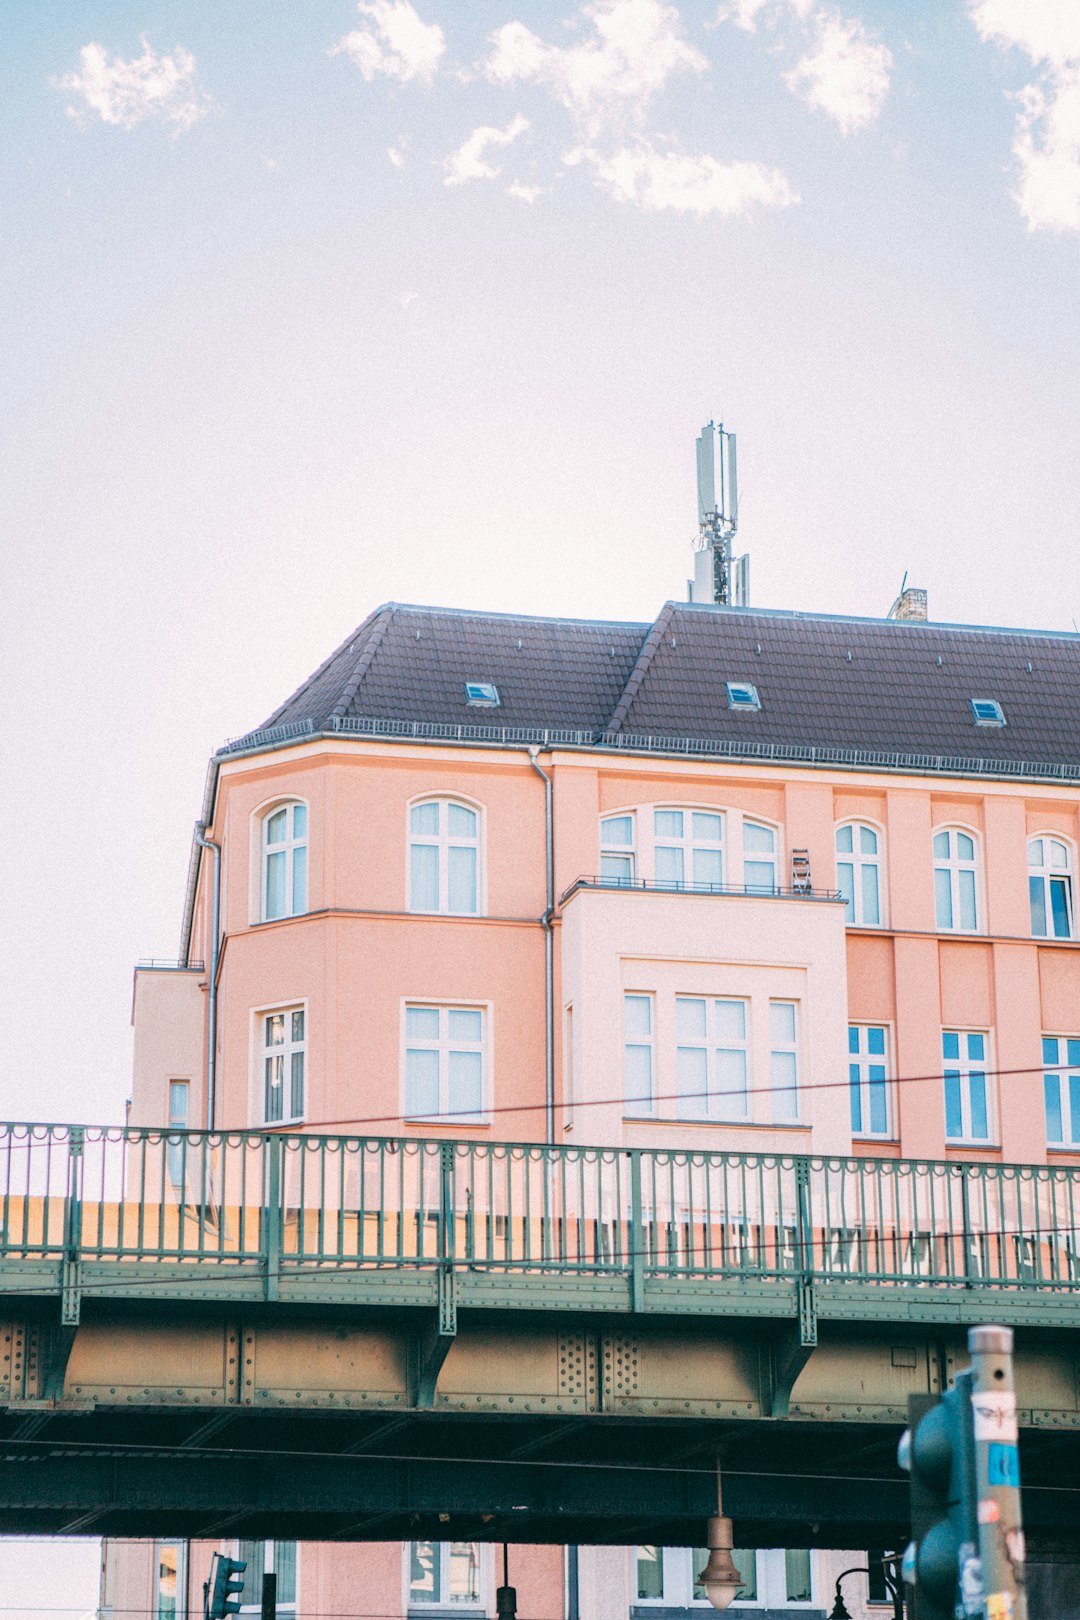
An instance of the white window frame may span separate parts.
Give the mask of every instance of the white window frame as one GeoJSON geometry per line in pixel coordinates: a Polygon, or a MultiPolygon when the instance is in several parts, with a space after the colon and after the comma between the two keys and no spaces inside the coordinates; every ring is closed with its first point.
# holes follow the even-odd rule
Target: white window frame
{"type": "Polygon", "coordinates": [[[1075,939],[1074,878],[1074,852],[1071,842],[1057,833],[1042,832],[1031,835],[1028,840],[1029,905],[1031,912],[1031,930],[1033,938],[1058,939],[1075,939]],[[1060,883],[1064,894],[1067,928],[1063,934],[1051,929],[1054,915],[1052,904],[1054,883],[1060,883]],[[1064,850],[1066,862],[1064,867],[1053,867],[1045,847],[1050,843],[1064,850]],[[1040,932],[1035,925],[1033,885],[1040,889],[1044,926],[1040,932]],[[1041,846],[1043,859],[1036,864],[1033,860],[1034,845],[1041,846]]]}
{"type": "Polygon", "coordinates": [[[867,1023],[853,1022],[848,1025],[849,1100],[853,1091],[858,1091],[861,1124],[856,1128],[852,1111],[851,1129],[853,1138],[860,1140],[893,1140],[895,1136],[890,1056],[892,1043],[890,1026],[880,1022],[867,1023]],[[876,1131],[867,1123],[872,1117],[872,1087],[883,1086],[885,1103],[885,1127],[876,1131]],[[880,1054],[870,1051],[870,1031],[882,1031],[884,1051],[880,1054]],[[880,1067],[884,1073],[879,1077],[871,1072],[880,1067]],[[858,1044],[853,1048],[851,1042],[852,1035],[856,1035],[858,1044]]]}
{"type": "Polygon", "coordinates": [[[857,927],[885,927],[885,895],[883,849],[884,839],[881,827],[864,819],[853,818],[837,823],[835,831],[837,886],[846,898],[845,916],[849,925],[857,927]],[[877,898],[877,916],[869,919],[866,914],[864,872],[872,868],[876,876],[877,898]],[[870,833],[876,840],[876,850],[872,854],[861,851],[862,831],[870,833]],[[839,848],[841,834],[846,828],[851,831],[852,849],[849,853],[839,848]],[[846,890],[840,873],[843,866],[851,867],[850,894],[846,890]]]}
{"type": "Polygon", "coordinates": [[[452,1124],[457,1128],[489,1124],[492,1063],[492,1003],[486,1002],[448,1001],[417,996],[404,998],[401,1004],[401,1096],[402,1118],[411,1122],[452,1124]],[[450,1058],[452,1052],[467,1052],[480,1054],[480,1109],[476,1112],[455,1112],[449,1108],[450,1058]],[[410,1048],[438,1053],[438,1112],[411,1111],[409,1102],[408,1054],[410,1048]],[[481,1033],[479,1042],[464,1041],[450,1034],[450,1016],[454,1013],[479,1014],[481,1033]],[[439,1032],[437,1039],[431,1040],[408,1032],[410,1010],[438,1012],[439,1032]]]}
{"type": "Polygon", "coordinates": [[[166,1083],[167,1091],[167,1115],[168,1121],[167,1160],[170,1181],[174,1187],[181,1187],[185,1165],[184,1136],[174,1136],[173,1132],[186,1132],[191,1128],[190,1115],[192,1089],[190,1077],[170,1076],[166,1083]],[[182,1111],[176,1106],[177,1095],[182,1087],[184,1107],[182,1111]]]}
{"type": "Polygon", "coordinates": [[[449,1595],[451,1548],[458,1543],[451,1541],[434,1541],[430,1543],[435,1550],[435,1569],[436,1591],[432,1597],[414,1597],[412,1587],[412,1566],[414,1541],[403,1542],[404,1609],[406,1614],[426,1614],[439,1611],[449,1611],[455,1614],[476,1615],[483,1614],[487,1607],[488,1567],[484,1544],[480,1542],[465,1542],[461,1544],[476,1547],[477,1599],[454,1599],[449,1595]]]}
{"type": "MultiPolygon", "coordinates": [[[[290,1542],[294,1548],[295,1590],[293,1599],[287,1602],[281,1596],[279,1591],[276,1598],[277,1614],[295,1615],[299,1612],[300,1568],[299,1542],[286,1538],[276,1538],[271,1540],[252,1538],[257,1546],[262,1545],[264,1562],[262,1570],[254,1572],[260,1575],[267,1573],[278,1573],[276,1567],[278,1542],[290,1542]]],[[[261,1584],[260,1580],[260,1601],[255,1603],[241,1603],[239,1613],[251,1615],[261,1612],[261,1584]]],[[[233,1558],[240,1558],[243,1541],[238,1538],[233,1544],[233,1558]]],[[[245,1584],[249,1572],[245,1570],[245,1584]]]]}
{"type": "Polygon", "coordinates": [[[602,882],[616,886],[633,884],[637,875],[637,815],[635,810],[618,810],[601,814],[599,827],[600,849],[600,876],[602,882]],[[604,836],[607,823],[626,820],[630,825],[630,843],[614,842],[604,836]],[[625,868],[617,871],[605,871],[605,863],[625,863],[625,868]]]}
{"type": "Polygon", "coordinates": [[[723,809],[673,804],[657,804],[652,807],[653,874],[656,885],[679,890],[697,890],[705,892],[724,887],[727,866],[726,819],[723,809]],[[681,857],[681,876],[660,878],[658,852],[662,849],[678,852],[681,857]],[[697,853],[720,855],[720,875],[714,879],[699,878],[697,874],[697,853]],[[720,836],[716,840],[695,836],[695,817],[708,816],[720,821],[720,836]],[[657,830],[657,818],[662,815],[680,815],[683,819],[683,831],[681,835],[661,833],[657,830]]]}
{"type": "Polygon", "coordinates": [[[261,1127],[271,1128],[302,1122],[306,1116],[310,1079],[309,1047],[310,1039],[310,1020],[306,998],[254,1010],[253,1050],[254,1054],[254,1094],[256,1105],[252,1115],[261,1121],[261,1127]],[[266,1064],[269,1057],[280,1055],[283,1060],[282,1113],[280,1118],[271,1120],[267,1116],[268,1081],[266,1064]],[[292,1109],[293,1088],[292,1056],[295,1051],[302,1055],[303,1109],[298,1113],[292,1109]],[[267,1021],[278,1015],[284,1017],[286,1038],[280,1048],[267,1043],[267,1021]],[[293,1013],[301,1013],[303,1018],[303,1037],[298,1040],[293,1037],[293,1013]]]}
{"type": "Polygon", "coordinates": [[[978,727],[1004,728],[1007,723],[1001,703],[995,699],[983,697],[971,697],[969,701],[974,722],[978,727]]]}
{"type": "Polygon", "coordinates": [[[658,1547],[654,1549],[660,1556],[661,1593],[657,1596],[649,1598],[638,1596],[638,1568],[640,1551],[646,1544],[631,1547],[630,1580],[631,1608],[644,1610],[655,1609],[669,1610],[679,1608],[708,1610],[711,1606],[707,1597],[694,1596],[695,1578],[700,1571],[695,1565],[700,1558],[703,1569],[708,1549],[684,1547],[658,1547]]]}
{"type": "Polygon", "coordinates": [[[406,808],[407,888],[408,910],[418,915],[482,916],[486,914],[484,861],[485,829],[483,806],[465,796],[452,793],[429,793],[410,800],[406,808]],[[475,852],[475,905],[471,908],[459,909],[449,905],[450,884],[449,851],[453,848],[472,848],[475,852]],[[438,865],[438,905],[434,908],[416,905],[413,878],[413,849],[420,846],[436,849],[438,865]],[[450,807],[466,810],[477,818],[475,836],[451,835],[448,824],[450,807]],[[413,811],[428,805],[438,806],[438,831],[433,834],[414,832],[412,824],[413,811]]]}
{"type": "Polygon", "coordinates": [[[686,1121],[712,1123],[748,1123],[751,1114],[750,1101],[752,1094],[752,1004],[748,997],[708,995],[679,992],[674,995],[676,1098],[670,1114],[686,1121]],[[684,1051],[704,1052],[704,1094],[691,1101],[692,1093],[683,1092],[680,1073],[680,1057],[684,1051]],[[744,1081],[741,1108],[734,1106],[730,1090],[724,1093],[720,1053],[741,1055],[744,1081]],[[699,1003],[705,1006],[705,1031],[698,1037],[679,1033],[679,1003],[699,1003]],[[717,1028],[720,1004],[739,1006],[742,1012],[743,1035],[739,1038],[722,1034],[717,1028]]]}
{"type": "Polygon", "coordinates": [[[309,907],[310,861],[309,847],[310,825],[310,806],[306,800],[295,796],[275,801],[258,811],[259,879],[258,919],[263,922],[276,921],[307,914],[309,907]],[[281,911],[271,914],[269,906],[269,884],[270,860],[283,858],[285,874],[284,883],[285,905],[281,911]],[[286,814],[286,836],[279,840],[270,841],[270,822],[283,810],[286,814]],[[303,851],[303,885],[302,904],[296,904],[295,886],[297,855],[303,851]],[[303,811],[304,825],[302,834],[295,833],[296,810],[303,811]]]}
{"type": "Polygon", "coordinates": [[[994,1146],[996,1141],[996,1118],[992,1080],[993,1071],[990,1032],[985,1029],[961,1029],[950,1026],[942,1028],[942,1062],[943,1084],[946,1089],[952,1075],[956,1072],[960,1090],[961,1134],[950,1134],[948,1128],[947,1089],[942,1093],[946,1106],[945,1142],[949,1145],[994,1146]],[[972,1136],[971,1079],[975,1074],[983,1077],[987,1133],[983,1136],[972,1136]],[[984,1053],[982,1060],[974,1059],[968,1048],[972,1037],[983,1039],[984,1053]],[[945,1055],[945,1039],[950,1036],[957,1036],[959,1055],[956,1059],[945,1055]]]}
{"type": "Polygon", "coordinates": [[[793,997],[770,997],[768,1002],[770,1067],[770,1110],[772,1124],[797,1125],[803,1123],[802,1113],[800,1044],[802,1009],[799,1001],[793,997]],[[773,1025],[773,1008],[790,1007],[793,1013],[793,1037],[790,1041],[777,1038],[773,1025]],[[775,1058],[793,1056],[793,1085],[779,1084],[775,1058]],[[789,1115],[777,1114],[777,1101],[779,1096],[789,1092],[793,1093],[793,1112],[789,1115]]]}
{"type": "Polygon", "coordinates": [[[761,702],[756,684],[748,681],[727,681],[725,684],[728,709],[735,712],[760,712],[761,702]]]}
{"type": "Polygon", "coordinates": [[[623,1081],[624,1111],[627,1117],[653,1117],[656,1111],[657,1059],[657,997],[654,992],[629,989],[624,991],[622,999],[623,1015],[623,1081]],[[630,1097],[628,1053],[631,1048],[648,1053],[648,1098],[630,1097]],[[631,1032],[628,1026],[629,1001],[642,1002],[647,1006],[649,1014],[649,1027],[647,1033],[631,1032]]]}
{"type": "Polygon", "coordinates": [[[982,933],[981,856],[980,836],[975,829],[965,825],[948,823],[934,826],[932,830],[932,855],[934,878],[936,931],[955,933],[982,933]],[[972,873],[974,919],[971,927],[964,926],[962,918],[961,874],[972,873]],[[949,921],[943,921],[939,903],[937,878],[940,872],[948,876],[951,915],[949,921]],[[971,858],[959,854],[957,839],[961,836],[968,838],[974,847],[971,858]],[[948,852],[946,856],[939,855],[934,847],[938,837],[948,835],[948,852]]]}
{"type": "Polygon", "coordinates": [[[164,1549],[169,1548],[176,1549],[176,1589],[174,1597],[173,1620],[187,1620],[187,1542],[183,1538],[171,1537],[159,1537],[154,1541],[153,1590],[149,1620],[164,1620],[161,1604],[161,1577],[162,1569],[161,1560],[164,1549]]]}
{"type": "Polygon", "coordinates": [[[744,887],[748,892],[765,896],[775,893],[780,887],[780,856],[781,844],[780,829],[777,824],[756,816],[744,816],[742,820],[741,835],[742,878],[744,887]],[[747,849],[747,829],[759,830],[769,833],[772,838],[772,851],[747,849]],[[771,884],[751,883],[747,874],[747,867],[751,865],[770,864],[772,869],[772,879],[771,884]]]}
{"type": "Polygon", "coordinates": [[[1048,1151],[1080,1153],[1080,1129],[1073,1131],[1073,1095],[1077,1097],[1077,1113],[1080,1114],[1080,1036],[1044,1034],[1042,1038],[1042,1051],[1044,1096],[1044,1115],[1048,1151]],[[1056,1094],[1056,1105],[1061,1125],[1060,1137],[1052,1138],[1050,1132],[1050,1098],[1052,1089],[1056,1094]]]}

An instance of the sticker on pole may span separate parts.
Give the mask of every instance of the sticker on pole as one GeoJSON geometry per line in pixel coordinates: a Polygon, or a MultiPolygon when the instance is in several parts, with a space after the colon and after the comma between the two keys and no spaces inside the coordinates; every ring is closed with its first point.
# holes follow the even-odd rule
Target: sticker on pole
{"type": "Polygon", "coordinates": [[[1017,1446],[1009,1444],[991,1443],[987,1450],[988,1483],[992,1487],[999,1486],[1020,1487],[1019,1455],[1017,1446]]]}
{"type": "Polygon", "coordinates": [[[971,1397],[974,1423],[974,1436],[976,1441],[995,1441],[1016,1443],[1018,1439],[1015,1392],[1011,1391],[986,1391],[973,1393],[971,1397]]]}
{"type": "Polygon", "coordinates": [[[986,1595],[985,1608],[987,1620],[1010,1620],[1013,1613],[1013,1599],[1011,1594],[1007,1592],[1001,1592],[986,1595]]]}

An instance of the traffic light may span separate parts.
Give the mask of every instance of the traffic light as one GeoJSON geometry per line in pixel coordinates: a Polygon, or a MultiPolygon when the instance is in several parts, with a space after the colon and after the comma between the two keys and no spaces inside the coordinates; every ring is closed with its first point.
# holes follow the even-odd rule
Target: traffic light
{"type": "Polygon", "coordinates": [[[234,1559],[220,1554],[215,1554],[208,1590],[208,1603],[207,1610],[208,1620],[227,1620],[228,1616],[237,1614],[241,1608],[246,1561],[234,1559]]]}
{"type": "Polygon", "coordinates": [[[969,1592],[978,1581],[978,1535],[970,1372],[964,1372],[942,1397],[909,1396],[909,1425],[899,1445],[899,1464],[909,1472],[912,1540],[903,1557],[904,1580],[915,1589],[915,1620],[954,1620],[960,1591],[969,1592]]]}

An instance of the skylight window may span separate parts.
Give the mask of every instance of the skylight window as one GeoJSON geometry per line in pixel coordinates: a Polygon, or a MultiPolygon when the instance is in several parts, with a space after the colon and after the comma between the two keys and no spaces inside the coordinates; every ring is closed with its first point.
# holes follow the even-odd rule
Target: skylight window
{"type": "Polygon", "coordinates": [[[995,700],[983,698],[971,698],[970,703],[975,722],[979,726],[1003,727],[1007,723],[1000,703],[995,700]]]}
{"type": "Polygon", "coordinates": [[[726,688],[729,708],[740,710],[755,711],[761,709],[761,702],[755,685],[747,682],[726,682],[726,688]]]}
{"type": "Polygon", "coordinates": [[[464,690],[467,704],[471,706],[488,707],[495,707],[500,705],[500,696],[497,688],[493,683],[478,681],[466,681],[464,690]]]}

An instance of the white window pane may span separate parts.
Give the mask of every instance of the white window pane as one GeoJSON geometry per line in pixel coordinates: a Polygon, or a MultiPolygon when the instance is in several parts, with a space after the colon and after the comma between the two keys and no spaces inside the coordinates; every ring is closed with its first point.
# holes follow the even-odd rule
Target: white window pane
{"type": "Polygon", "coordinates": [[[667,882],[682,883],[684,875],[684,853],[682,848],[658,845],[655,850],[655,873],[658,882],[667,882]]]}
{"type": "Polygon", "coordinates": [[[413,806],[410,813],[410,828],[413,833],[433,836],[437,836],[439,831],[439,805],[437,801],[432,801],[413,806]]]}
{"type": "Polygon", "coordinates": [[[603,819],[601,823],[601,840],[603,844],[615,846],[632,845],[633,841],[633,818],[629,816],[620,816],[603,819]]]}
{"type": "Polygon", "coordinates": [[[449,837],[458,838],[472,838],[476,836],[478,819],[475,811],[451,802],[447,807],[447,829],[449,837]]]}
{"type": "Polygon", "coordinates": [[[291,1038],[294,1043],[302,1043],[304,1039],[304,1013],[302,1009],[292,1011],[291,1018],[291,1038]]]}
{"type": "Polygon", "coordinates": [[[447,850],[448,874],[448,907],[452,912],[473,913],[477,910],[477,851],[475,847],[450,845],[447,850]]]}
{"type": "Polygon", "coordinates": [[[676,1081],[680,1102],[680,1114],[686,1117],[696,1117],[707,1113],[708,1099],[707,1052],[704,1047],[680,1046],[676,1048],[676,1081]]]}
{"type": "Polygon", "coordinates": [[[744,865],[744,879],[746,887],[751,889],[770,890],[776,886],[775,879],[775,863],[762,861],[746,861],[744,865]]]}
{"type": "Polygon", "coordinates": [[[866,826],[859,827],[860,850],[864,854],[876,854],[878,849],[878,836],[874,830],[866,826]]]}
{"type": "Polygon", "coordinates": [[[439,1055],[435,1050],[408,1048],[406,1054],[406,1113],[411,1116],[437,1117],[439,1111],[439,1055]]]}
{"type": "MultiPolygon", "coordinates": [[[[742,1586],[737,1596],[736,1602],[755,1602],[758,1595],[757,1570],[757,1551],[750,1549],[735,1549],[731,1555],[742,1581],[742,1586]]],[[[705,1595],[703,1589],[701,1595],[705,1595]]]]}
{"type": "Polygon", "coordinates": [[[942,929],[953,929],[953,914],[951,876],[947,869],[935,868],[935,902],[937,926],[942,929]]]}
{"type": "Polygon", "coordinates": [[[963,833],[956,833],[957,853],[962,860],[974,860],[974,843],[971,837],[963,833]]]}
{"type": "Polygon", "coordinates": [[[410,903],[412,910],[437,911],[439,907],[439,851],[437,845],[413,843],[410,852],[410,868],[411,874],[410,903]]]}
{"type": "Polygon", "coordinates": [[[287,835],[288,808],[284,807],[269,816],[266,823],[266,839],[268,844],[275,844],[283,842],[287,835]]]}
{"type": "Polygon", "coordinates": [[[698,884],[706,884],[721,885],[723,880],[722,863],[722,854],[720,850],[696,848],[693,852],[693,881],[698,884]]]}
{"type": "Polygon", "coordinates": [[[704,1039],[707,1033],[706,1020],[706,1002],[704,998],[676,997],[676,1033],[678,1038],[683,1040],[704,1039]]]}
{"type": "Polygon", "coordinates": [[[630,881],[633,877],[633,855],[605,854],[601,856],[601,878],[622,881],[630,881]]]}
{"type": "Polygon", "coordinates": [[[853,830],[850,824],[838,828],[836,832],[836,849],[838,853],[853,853],[853,830]]]}
{"type": "Polygon", "coordinates": [[[783,1002],[770,1002],[770,1037],[775,1044],[793,1044],[795,1040],[795,1004],[783,1002]]]}
{"type": "Polygon", "coordinates": [[[482,1038],[482,1012],[478,1009],[450,1009],[448,1019],[449,1038],[454,1043],[479,1043],[482,1038]]]}
{"type": "Polygon", "coordinates": [[[1055,870],[1068,870],[1069,863],[1067,846],[1058,841],[1053,840],[1048,841],[1049,849],[1049,865],[1055,870]]]}
{"type": "Polygon", "coordinates": [[[188,1119],[189,1097],[189,1086],[187,1082],[172,1081],[169,1086],[169,1120],[171,1124],[182,1125],[188,1119]]]}
{"type": "Polygon", "coordinates": [[[293,813],[293,838],[300,839],[306,837],[307,829],[307,806],[298,803],[292,807],[293,813]]]}
{"type": "Polygon", "coordinates": [[[1042,839],[1034,839],[1029,842],[1028,851],[1029,866],[1040,866],[1044,865],[1043,843],[1042,839]]]}
{"type": "Polygon", "coordinates": [[[693,836],[695,840],[720,842],[722,838],[723,830],[723,818],[721,814],[716,813],[694,812],[692,821],[693,831],[693,836]]]}
{"type": "Polygon", "coordinates": [[[436,1594],[437,1545],[429,1541],[411,1543],[410,1576],[410,1600],[421,1602],[433,1602],[436,1594]]]}
{"type": "Polygon", "coordinates": [[[266,1046],[275,1046],[283,1044],[285,1036],[285,1021],[283,1013],[275,1013],[267,1016],[264,1022],[264,1038],[266,1046]]]}
{"type": "Polygon", "coordinates": [[[811,1558],[810,1551],[806,1549],[786,1549],[785,1554],[786,1596],[788,1602],[809,1602],[812,1596],[811,1581],[811,1558]]]}
{"type": "Polygon", "coordinates": [[[837,862],[837,882],[838,888],[845,901],[845,920],[853,923],[856,919],[854,899],[854,865],[850,862],[837,862]]]}
{"type": "Polygon", "coordinates": [[[265,918],[271,919],[283,916],[286,912],[286,857],[284,851],[267,855],[265,866],[266,873],[265,892],[265,918]]]}
{"type": "Polygon", "coordinates": [[[284,1058],[280,1054],[266,1058],[264,1071],[265,1087],[264,1103],[266,1122],[271,1123],[282,1120],[284,1108],[283,1094],[284,1058]]]}
{"type": "Polygon", "coordinates": [[[303,1051],[294,1051],[291,1055],[290,1098],[290,1115],[295,1118],[302,1116],[304,1112],[304,1074],[305,1068],[303,1051]]]}
{"type": "Polygon", "coordinates": [[[448,1071],[449,1095],[449,1110],[452,1114],[478,1116],[482,1113],[482,1064],[481,1053],[474,1051],[453,1051],[449,1052],[448,1071]]]}
{"type": "Polygon", "coordinates": [[[642,995],[626,995],[624,999],[624,1028],[627,1035],[633,1037],[648,1036],[651,1032],[652,1023],[651,1014],[651,997],[642,995]]]}
{"type": "Polygon", "coordinates": [[[718,1040],[725,1041],[735,1041],[744,1039],[746,1032],[746,1004],[739,1000],[717,1000],[714,1004],[715,1033],[718,1040]]]}
{"type": "Polygon", "coordinates": [[[297,1547],[295,1541],[275,1541],[274,1546],[274,1566],[277,1577],[277,1601],[279,1605],[294,1605],[296,1601],[296,1561],[297,1547]]]}
{"type": "Polygon", "coordinates": [[[307,846],[299,846],[293,850],[293,875],[291,909],[293,915],[299,915],[307,910],[307,846]]]}
{"type": "Polygon", "coordinates": [[[862,923],[870,927],[880,923],[879,886],[879,873],[876,865],[864,864],[862,868],[862,923]]]}
{"type": "Polygon", "coordinates": [[[747,1076],[746,1055],[744,1051],[720,1048],[715,1053],[715,1074],[717,1091],[716,1110],[722,1118],[735,1119],[745,1117],[747,1110],[747,1076]]]}
{"type": "Polygon", "coordinates": [[[770,852],[775,850],[775,833],[773,829],[751,822],[745,822],[744,827],[743,843],[746,849],[756,852],[770,852]]]}
{"type": "Polygon", "coordinates": [[[975,873],[969,870],[962,870],[958,873],[960,908],[960,929],[974,931],[977,925],[976,908],[976,894],[975,873]]]}
{"type": "Polygon", "coordinates": [[[625,1049],[625,1087],[627,1103],[647,1106],[652,1102],[652,1057],[651,1048],[647,1046],[628,1044],[625,1049]]]}
{"type": "Polygon", "coordinates": [[[682,839],[684,831],[684,819],[683,812],[675,810],[656,810],[654,814],[654,833],[657,838],[669,838],[682,839]]]}
{"type": "Polygon", "coordinates": [[[440,1018],[438,1008],[410,1007],[406,1011],[406,1034],[410,1040],[438,1041],[440,1018]]]}
{"type": "Polygon", "coordinates": [[[796,1064],[795,1053],[775,1051],[771,1055],[771,1075],[773,1091],[773,1118],[779,1122],[794,1121],[797,1117],[796,1064]]]}
{"type": "Polygon", "coordinates": [[[950,854],[950,835],[947,829],[935,835],[933,841],[933,850],[936,858],[948,859],[950,854]]]}
{"type": "Polygon", "coordinates": [[[639,1600],[658,1600],[664,1598],[662,1549],[652,1546],[638,1546],[637,1551],[637,1595],[639,1600]]]}
{"type": "Polygon", "coordinates": [[[449,1598],[451,1602],[475,1604],[479,1603],[479,1543],[455,1542],[449,1546],[449,1598]]]}

